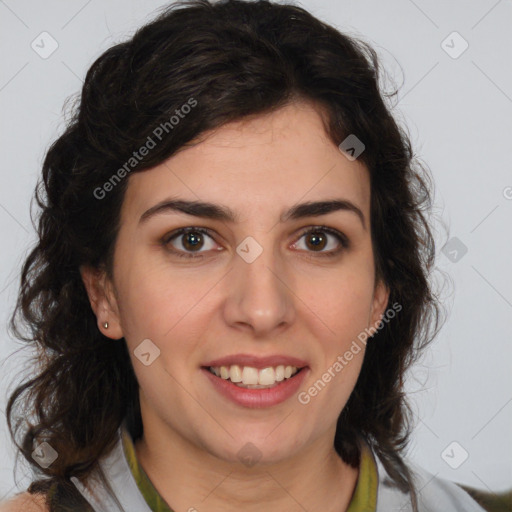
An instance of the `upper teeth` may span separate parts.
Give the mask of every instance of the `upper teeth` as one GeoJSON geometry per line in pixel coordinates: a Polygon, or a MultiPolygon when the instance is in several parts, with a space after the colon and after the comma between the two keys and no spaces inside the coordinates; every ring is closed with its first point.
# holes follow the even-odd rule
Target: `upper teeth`
{"type": "Polygon", "coordinates": [[[259,370],[253,367],[247,366],[232,365],[230,366],[210,367],[210,370],[217,376],[226,380],[229,379],[235,383],[241,382],[246,385],[271,385],[290,377],[299,371],[297,367],[280,365],[276,367],[269,367],[259,370]]]}

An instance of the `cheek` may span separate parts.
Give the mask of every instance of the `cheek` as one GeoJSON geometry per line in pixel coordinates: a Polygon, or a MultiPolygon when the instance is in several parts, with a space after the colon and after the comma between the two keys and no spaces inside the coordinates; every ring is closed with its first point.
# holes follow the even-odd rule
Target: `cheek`
{"type": "Polygon", "coordinates": [[[145,266],[141,264],[132,264],[129,269],[125,269],[119,280],[120,310],[121,320],[125,337],[130,343],[134,343],[145,338],[154,338],[163,344],[173,337],[173,333],[182,331],[190,316],[194,315],[195,308],[200,302],[211,285],[207,279],[200,282],[189,278],[186,273],[173,273],[167,268],[162,268],[157,265],[145,266]]]}
{"type": "Polygon", "coordinates": [[[320,323],[329,334],[329,338],[333,338],[338,341],[338,345],[356,336],[363,329],[368,326],[370,311],[373,299],[373,274],[361,269],[357,271],[353,270],[342,271],[335,273],[327,279],[312,279],[302,284],[302,290],[298,290],[297,295],[304,298],[305,305],[311,309],[308,316],[315,315],[320,323]]]}
{"type": "Polygon", "coordinates": [[[341,412],[347,403],[359,376],[364,355],[364,346],[356,348],[358,353],[354,354],[350,349],[350,360],[346,359],[347,350],[336,350],[326,360],[325,365],[319,369],[297,396],[300,406],[309,411],[310,416],[316,418],[316,421],[326,429],[331,427],[337,420],[341,412]]]}

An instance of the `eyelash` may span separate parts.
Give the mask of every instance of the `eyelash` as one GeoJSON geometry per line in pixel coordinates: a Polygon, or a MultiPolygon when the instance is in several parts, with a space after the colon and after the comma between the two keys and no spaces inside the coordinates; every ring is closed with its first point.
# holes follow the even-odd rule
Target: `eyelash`
{"type": "MultiPolygon", "coordinates": [[[[308,228],[301,232],[297,240],[298,241],[305,235],[312,233],[326,233],[332,235],[340,242],[341,248],[333,251],[325,252],[305,251],[323,257],[334,257],[343,251],[350,248],[350,243],[347,237],[342,233],[334,229],[323,226],[314,226],[308,228]]],[[[182,228],[180,229],[165,235],[161,240],[161,244],[173,254],[181,258],[185,258],[189,259],[196,258],[203,258],[203,254],[198,254],[188,253],[173,249],[169,249],[169,245],[172,240],[182,235],[192,232],[197,232],[208,235],[209,237],[213,238],[211,231],[209,229],[191,226],[191,227],[182,228]]]]}

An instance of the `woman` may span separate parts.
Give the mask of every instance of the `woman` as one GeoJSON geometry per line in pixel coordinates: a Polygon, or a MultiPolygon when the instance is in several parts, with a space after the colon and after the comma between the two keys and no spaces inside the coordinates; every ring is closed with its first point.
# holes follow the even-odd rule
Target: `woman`
{"type": "Polygon", "coordinates": [[[429,204],[428,173],[415,164],[409,140],[394,121],[379,89],[378,58],[369,46],[343,35],[296,6],[234,0],[225,2],[196,1],[174,5],[128,40],[106,51],[89,69],[74,120],[49,150],[43,165],[44,194],[36,194],[40,205],[39,242],[25,262],[17,310],[34,334],[26,339],[40,349],[41,372],[14,392],[8,405],[11,433],[38,476],[26,493],[7,504],[5,510],[228,511],[239,510],[297,511],[482,510],[459,486],[433,477],[403,458],[412,420],[403,391],[403,374],[439,329],[439,308],[427,278],[434,261],[434,241],[422,209],[429,204]]]}

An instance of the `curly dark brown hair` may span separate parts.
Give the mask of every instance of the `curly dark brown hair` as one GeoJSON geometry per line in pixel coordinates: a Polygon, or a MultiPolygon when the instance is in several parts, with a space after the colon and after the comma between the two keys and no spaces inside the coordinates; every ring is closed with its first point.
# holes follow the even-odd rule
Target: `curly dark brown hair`
{"type": "Polygon", "coordinates": [[[114,341],[100,333],[79,270],[82,265],[104,270],[112,277],[113,254],[128,177],[116,183],[104,197],[98,198],[98,191],[162,123],[168,122],[176,109],[194,97],[198,104],[132,170],[139,173],[158,165],[206,131],[247,116],[265,114],[298,100],[313,102],[325,115],[325,130],[336,145],[353,133],[367,146],[359,158],[369,170],[371,181],[371,233],[375,259],[376,280],[382,279],[390,289],[389,304],[399,303],[403,310],[374,335],[367,347],[360,376],[347,404],[339,416],[334,446],[344,462],[356,467],[359,463],[358,436],[362,436],[372,447],[398,488],[410,492],[414,511],[417,501],[411,471],[403,458],[412,427],[413,414],[404,394],[404,374],[439,330],[442,307],[429,279],[434,262],[435,248],[428,214],[432,204],[430,171],[415,158],[407,132],[395,120],[389,102],[398,92],[386,93],[380,83],[382,72],[376,51],[366,42],[339,32],[298,6],[267,1],[221,1],[191,0],[172,4],[127,40],[106,50],[89,68],[79,100],[63,134],[49,147],[35,193],[40,212],[37,224],[38,241],[22,265],[19,296],[9,326],[17,338],[38,349],[38,372],[14,390],[7,406],[10,433],[25,458],[35,469],[40,490],[45,482],[68,481],[71,476],[84,477],[97,467],[98,459],[114,447],[117,429],[127,417],[136,437],[142,433],[137,383],[124,338],[114,341]],[[35,441],[47,440],[60,455],[46,470],[36,465],[31,456],[35,441]],[[30,335],[21,334],[19,322],[30,327],[30,335]]]}

